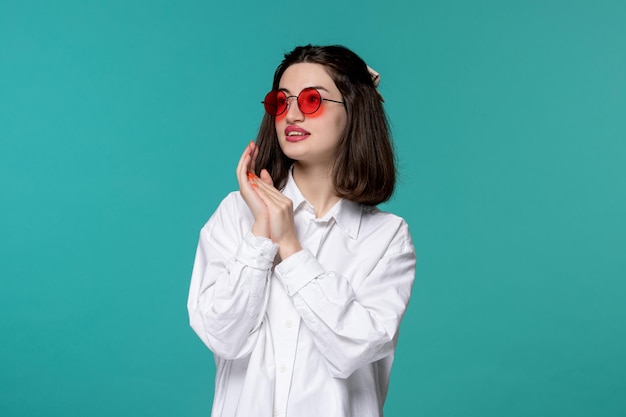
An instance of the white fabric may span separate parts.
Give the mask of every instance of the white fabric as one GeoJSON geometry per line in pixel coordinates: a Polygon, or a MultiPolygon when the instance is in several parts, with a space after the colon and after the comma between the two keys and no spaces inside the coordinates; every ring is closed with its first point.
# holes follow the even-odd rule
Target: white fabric
{"type": "Polygon", "coordinates": [[[278,247],[271,240],[254,236],[250,231],[254,218],[238,192],[233,192],[226,197],[201,231],[190,287],[188,305],[191,326],[214,354],[216,365],[215,392],[212,417],[264,417],[277,416],[300,417],[378,417],[382,415],[400,322],[409,301],[415,270],[415,254],[408,228],[403,218],[342,199],[322,218],[318,219],[290,176],[283,192],[294,204],[295,225],[303,250],[280,262],[276,261],[278,247]]]}

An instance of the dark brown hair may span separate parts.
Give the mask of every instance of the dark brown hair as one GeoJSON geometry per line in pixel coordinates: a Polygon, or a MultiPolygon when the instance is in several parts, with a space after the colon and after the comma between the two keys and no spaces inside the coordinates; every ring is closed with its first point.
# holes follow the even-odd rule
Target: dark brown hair
{"type": "MultiPolygon", "coordinates": [[[[342,46],[319,46],[308,45],[297,47],[287,54],[275,72],[272,89],[278,89],[281,77],[288,67],[297,63],[316,63],[324,66],[340,92],[347,112],[347,122],[346,129],[340,139],[337,158],[333,167],[333,180],[337,195],[352,201],[369,205],[375,205],[388,200],[392,195],[395,187],[396,175],[395,160],[387,118],[382,103],[366,64],[357,54],[342,46]]],[[[268,170],[278,189],[284,187],[290,168],[294,161],[286,156],[281,150],[275,128],[275,117],[265,114],[260,126],[256,142],[259,152],[256,161],[257,175],[263,167],[268,170]]]]}

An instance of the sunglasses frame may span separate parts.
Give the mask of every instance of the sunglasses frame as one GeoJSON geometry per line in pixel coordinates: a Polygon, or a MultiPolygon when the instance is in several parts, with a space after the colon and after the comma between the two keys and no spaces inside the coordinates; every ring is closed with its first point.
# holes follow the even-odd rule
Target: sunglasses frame
{"type": "MultiPolygon", "coordinates": [[[[322,101],[327,101],[342,104],[346,102],[329,99],[323,97],[318,89],[314,87],[307,87],[300,91],[299,95],[292,95],[288,96],[284,91],[280,90],[273,90],[267,93],[263,102],[265,110],[270,116],[276,117],[281,115],[290,108],[290,98],[296,98],[296,101],[298,108],[302,114],[312,114],[316,112],[321,107],[322,101]],[[314,110],[305,112],[302,108],[299,100],[303,92],[309,92],[314,91],[320,99],[318,105],[314,110]],[[270,112],[268,109],[269,106],[273,106],[269,102],[268,98],[271,94],[275,94],[276,99],[281,94],[284,96],[286,104],[283,110],[279,112],[270,112]]],[[[278,110],[278,106],[276,105],[276,110],[278,110]]]]}

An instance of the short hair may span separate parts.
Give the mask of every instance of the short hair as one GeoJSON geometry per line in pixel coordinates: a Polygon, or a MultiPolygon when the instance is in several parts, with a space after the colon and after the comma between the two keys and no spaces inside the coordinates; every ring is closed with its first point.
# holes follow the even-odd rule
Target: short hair
{"type": "MultiPolygon", "coordinates": [[[[338,154],[333,166],[333,183],[338,196],[361,204],[374,205],[390,200],[395,188],[396,176],[395,158],[388,120],[382,104],[382,100],[366,64],[359,56],[347,48],[339,45],[325,46],[301,45],[285,55],[283,60],[277,68],[274,75],[272,90],[277,90],[282,76],[288,67],[297,63],[314,63],[324,65],[342,96],[347,114],[347,122],[345,130],[339,139],[338,154]]],[[[259,150],[255,165],[258,175],[263,167],[267,169],[278,189],[283,189],[289,174],[289,170],[294,161],[286,156],[280,147],[275,127],[275,116],[265,114],[261,123],[256,141],[259,150]]]]}

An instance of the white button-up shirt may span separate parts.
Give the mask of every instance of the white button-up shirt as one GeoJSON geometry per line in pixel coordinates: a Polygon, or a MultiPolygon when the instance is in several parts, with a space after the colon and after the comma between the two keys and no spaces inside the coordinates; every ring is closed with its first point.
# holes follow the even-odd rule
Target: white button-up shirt
{"type": "Polygon", "coordinates": [[[299,417],[377,417],[382,415],[400,323],[408,303],[415,273],[415,253],[407,225],[403,219],[371,207],[341,199],[323,218],[316,218],[313,207],[306,201],[290,176],[282,193],[293,201],[295,226],[303,250],[281,261],[277,260],[277,245],[268,239],[254,236],[250,231],[255,218],[237,191],[226,197],[201,231],[192,275],[188,305],[191,326],[213,353],[216,361],[216,376],[212,417],[265,417],[276,416],[299,417]]]}

